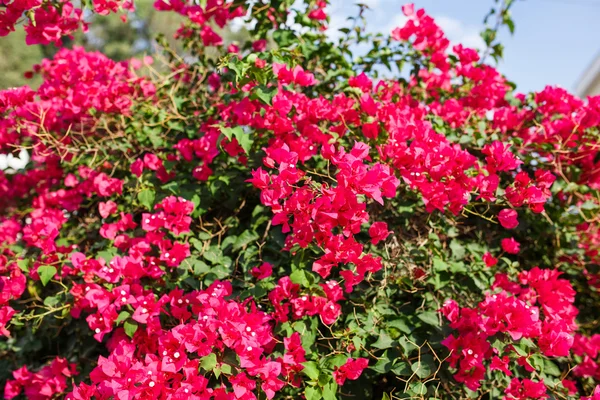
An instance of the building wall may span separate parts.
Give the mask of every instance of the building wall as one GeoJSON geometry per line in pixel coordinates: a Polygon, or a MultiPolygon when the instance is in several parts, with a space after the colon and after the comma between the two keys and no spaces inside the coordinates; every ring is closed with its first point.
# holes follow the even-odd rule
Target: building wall
{"type": "Polygon", "coordinates": [[[583,98],[584,97],[596,95],[600,95],[600,74],[595,77],[595,78],[590,84],[583,92],[578,95],[583,98]]]}
{"type": "Polygon", "coordinates": [[[600,95],[600,55],[598,55],[591,64],[582,75],[579,80],[575,88],[575,92],[579,97],[584,98],[591,95],[600,95]]]}

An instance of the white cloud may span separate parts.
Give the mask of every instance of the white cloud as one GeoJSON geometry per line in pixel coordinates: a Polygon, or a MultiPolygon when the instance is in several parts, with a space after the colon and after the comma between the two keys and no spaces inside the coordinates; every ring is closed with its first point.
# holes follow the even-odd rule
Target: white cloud
{"type": "MultiPolygon", "coordinates": [[[[351,26],[351,22],[347,21],[349,16],[357,15],[358,9],[355,4],[361,3],[366,4],[371,10],[375,10],[380,4],[380,0],[332,0],[325,9],[326,14],[331,18],[327,26],[326,34],[330,40],[339,40],[344,34],[338,29],[351,26]]],[[[253,29],[255,22],[248,24],[244,21],[248,18],[248,13],[246,16],[233,19],[230,24],[232,31],[237,32],[242,28],[253,29]]],[[[308,30],[293,21],[297,12],[289,12],[286,23],[291,29],[299,33],[308,30]]],[[[290,9],[302,12],[306,11],[306,3],[302,0],[295,0],[290,9]]],[[[407,18],[400,16],[404,19],[404,23],[407,18]]],[[[256,1],[252,0],[249,3],[253,3],[256,1]]]]}
{"type": "Polygon", "coordinates": [[[392,17],[389,22],[390,23],[386,24],[381,33],[385,35],[390,35],[391,33],[394,29],[404,27],[404,26],[408,20],[408,18],[401,12],[392,17]]]}
{"type": "Polygon", "coordinates": [[[435,21],[440,27],[448,36],[462,33],[463,28],[461,22],[455,19],[445,16],[441,16],[437,17],[434,17],[435,21]]]}
{"type": "Polygon", "coordinates": [[[445,16],[438,16],[434,18],[436,22],[445,33],[450,41],[452,46],[460,43],[467,47],[473,47],[481,50],[485,49],[485,44],[483,40],[479,35],[479,28],[474,26],[468,26],[456,19],[445,16]]]}
{"type": "Polygon", "coordinates": [[[349,16],[357,16],[359,9],[356,5],[360,3],[367,5],[370,8],[364,14],[368,21],[367,26],[367,30],[372,33],[374,24],[372,19],[376,11],[381,4],[381,0],[331,0],[325,10],[330,19],[326,33],[330,40],[336,40],[342,37],[344,34],[338,31],[341,28],[352,26],[352,21],[347,20],[349,16]]]}
{"type": "MultiPolygon", "coordinates": [[[[326,13],[330,16],[330,19],[326,33],[330,40],[336,41],[344,35],[338,30],[343,27],[348,27],[352,25],[347,19],[349,15],[354,15],[358,9],[354,5],[359,2],[366,4],[373,10],[380,6],[381,0],[332,0],[326,9],[326,13]]],[[[483,40],[479,35],[479,26],[468,25],[457,19],[443,15],[439,16],[434,16],[435,21],[445,33],[451,43],[451,47],[460,43],[467,47],[476,48],[480,50],[485,49],[485,44],[483,40]]],[[[381,24],[373,24],[371,20],[367,27],[369,31],[378,31],[385,35],[389,35],[394,29],[405,26],[408,19],[400,10],[392,16],[384,19],[381,24]]],[[[232,21],[231,27],[235,32],[242,27],[253,28],[244,23],[244,18],[237,18],[232,21]]],[[[293,18],[295,13],[290,13],[287,23],[293,29],[300,32],[305,30],[299,25],[294,23],[293,18]]],[[[295,0],[292,9],[300,10],[304,10],[306,6],[304,2],[300,0],[295,0]]]]}
{"type": "Polygon", "coordinates": [[[484,50],[486,46],[485,43],[479,34],[479,32],[474,32],[476,33],[471,33],[464,36],[463,35],[462,39],[458,41],[464,45],[464,46],[469,47],[475,48],[479,50],[484,50]]]}
{"type": "Polygon", "coordinates": [[[339,29],[350,26],[347,19],[348,15],[344,14],[341,12],[330,12],[329,10],[325,10],[330,17],[330,20],[327,26],[326,34],[330,40],[335,41],[343,37],[344,33],[340,32],[339,29]]]}

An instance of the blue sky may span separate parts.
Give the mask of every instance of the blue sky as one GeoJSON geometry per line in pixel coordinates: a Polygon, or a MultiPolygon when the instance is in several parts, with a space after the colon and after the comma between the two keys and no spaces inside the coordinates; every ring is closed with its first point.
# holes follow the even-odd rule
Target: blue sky
{"type": "MultiPolygon", "coordinates": [[[[546,84],[558,85],[573,92],[580,76],[600,52],[600,0],[518,0],[511,9],[516,28],[513,37],[505,30],[500,37],[501,41],[505,46],[505,55],[498,68],[510,80],[516,83],[518,91],[524,92],[542,90],[546,84]]],[[[483,19],[493,4],[493,0],[414,0],[415,8],[423,8],[438,21],[451,41],[473,46],[482,43],[478,35],[483,26],[483,19]]],[[[401,7],[405,2],[401,0],[362,0],[372,7],[367,16],[370,25],[382,31],[389,31],[403,21],[401,7]]],[[[328,11],[332,18],[331,27],[341,27],[349,14],[355,11],[354,0],[332,0],[328,11]]]]}

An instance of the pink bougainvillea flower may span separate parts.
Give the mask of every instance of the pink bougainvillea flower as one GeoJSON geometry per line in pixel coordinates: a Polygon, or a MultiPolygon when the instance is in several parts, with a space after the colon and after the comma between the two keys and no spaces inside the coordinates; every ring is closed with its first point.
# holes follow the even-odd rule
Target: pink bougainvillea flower
{"type": "Polygon", "coordinates": [[[512,238],[506,238],[501,240],[501,246],[504,251],[510,254],[518,254],[520,250],[520,243],[515,240],[515,239],[511,237],[512,238]]]}
{"type": "Polygon", "coordinates": [[[506,229],[513,229],[517,227],[519,223],[517,219],[518,215],[516,211],[512,209],[504,209],[499,212],[498,219],[501,225],[506,229]]]}
{"type": "Polygon", "coordinates": [[[99,205],[99,212],[102,217],[102,218],[106,218],[111,215],[115,213],[117,210],[117,204],[113,201],[110,200],[106,202],[100,202],[99,205]]]}
{"type": "Polygon", "coordinates": [[[513,378],[509,386],[505,391],[506,395],[506,399],[522,400],[529,399],[544,399],[548,398],[547,389],[543,381],[541,382],[536,382],[525,378],[521,380],[518,378],[513,378]]]}
{"type": "Polygon", "coordinates": [[[482,259],[487,267],[491,267],[496,265],[498,263],[498,259],[488,252],[486,252],[482,257],[482,259]]]}
{"type": "Polygon", "coordinates": [[[369,234],[371,238],[371,243],[375,245],[379,243],[380,241],[384,241],[392,232],[387,230],[387,224],[384,222],[375,222],[370,226],[369,230],[369,234]]]}
{"type": "Polygon", "coordinates": [[[363,371],[368,365],[368,359],[363,358],[353,359],[349,357],[345,364],[340,367],[336,367],[333,373],[335,380],[339,385],[343,385],[346,379],[355,380],[359,378],[363,371]]]}
{"type": "Polygon", "coordinates": [[[8,306],[4,306],[0,307],[0,335],[8,337],[9,335],[10,337],[10,333],[6,327],[6,326],[11,319],[15,314],[16,312],[12,307],[8,306]]]}
{"type": "Polygon", "coordinates": [[[252,268],[251,273],[254,277],[260,280],[265,279],[271,276],[273,272],[272,264],[265,262],[258,267],[256,267],[252,268]]]}

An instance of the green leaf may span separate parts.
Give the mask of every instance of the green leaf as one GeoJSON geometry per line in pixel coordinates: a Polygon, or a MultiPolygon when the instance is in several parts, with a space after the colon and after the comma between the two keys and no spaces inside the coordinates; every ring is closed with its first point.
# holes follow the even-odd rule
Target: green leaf
{"type": "Polygon", "coordinates": [[[180,110],[182,109],[182,105],[188,101],[189,100],[185,97],[176,96],[172,99],[175,104],[178,110],[180,110]]]}
{"type": "Polygon", "coordinates": [[[192,262],[194,274],[196,276],[205,274],[209,272],[211,268],[205,263],[202,260],[196,259],[192,261],[192,262]]]}
{"type": "Polygon", "coordinates": [[[518,355],[521,356],[527,356],[528,354],[528,352],[522,349],[520,344],[516,345],[513,345],[513,348],[518,355]]]}
{"type": "Polygon", "coordinates": [[[277,94],[277,87],[271,86],[273,87],[267,87],[263,85],[261,85],[256,87],[255,92],[254,92],[256,97],[266,104],[271,105],[273,97],[277,94]]]}
{"type": "Polygon", "coordinates": [[[428,311],[418,314],[417,316],[420,320],[429,325],[434,326],[439,326],[439,322],[438,313],[432,311],[428,311]]]}
{"type": "Polygon", "coordinates": [[[322,387],[323,387],[329,383],[332,379],[332,375],[331,373],[327,374],[325,373],[321,373],[317,382],[318,385],[322,387]]]}
{"type": "Polygon", "coordinates": [[[244,150],[246,154],[250,154],[250,152],[253,142],[252,136],[249,134],[245,134],[245,133],[241,136],[236,138],[238,141],[240,145],[244,150]]]}
{"type": "Polygon", "coordinates": [[[246,76],[246,73],[248,69],[248,64],[245,63],[240,60],[236,57],[232,57],[229,61],[227,65],[228,69],[230,69],[235,72],[236,82],[237,83],[238,82],[246,76]]]}
{"type": "Polygon", "coordinates": [[[448,264],[443,260],[437,257],[436,256],[433,260],[433,267],[434,271],[438,272],[441,271],[447,271],[448,269],[448,264]]]}
{"type": "Polygon", "coordinates": [[[394,342],[387,333],[381,333],[380,334],[376,342],[372,344],[372,347],[374,347],[378,349],[384,349],[392,347],[394,342]]]}
{"type": "Polygon", "coordinates": [[[504,341],[497,337],[491,342],[492,347],[496,349],[501,353],[503,352],[505,347],[506,347],[506,343],[504,343],[504,341]]]}
{"type": "Polygon", "coordinates": [[[584,210],[593,210],[598,208],[598,205],[593,202],[594,201],[588,200],[587,200],[579,207],[584,210]]]}
{"type": "Polygon", "coordinates": [[[212,239],[212,235],[210,233],[206,232],[199,232],[197,235],[200,240],[208,240],[212,239]]]}
{"type": "Polygon", "coordinates": [[[194,194],[191,199],[191,200],[194,204],[194,213],[196,213],[199,208],[199,207],[201,203],[200,197],[198,194],[194,194]]]}
{"type": "Polygon", "coordinates": [[[557,377],[561,376],[561,371],[555,363],[547,359],[544,359],[544,363],[543,370],[546,375],[549,375],[557,377]]]}
{"type": "Polygon", "coordinates": [[[44,299],[44,305],[49,306],[47,307],[52,307],[56,305],[60,302],[59,298],[53,296],[49,296],[44,299]]]}
{"type": "Polygon", "coordinates": [[[453,273],[467,273],[468,270],[463,262],[452,262],[448,265],[450,265],[450,271],[453,273]]]}
{"type": "Polygon", "coordinates": [[[379,359],[375,365],[368,367],[371,369],[381,374],[385,374],[389,372],[392,368],[392,361],[389,359],[387,351],[379,358],[379,359]]]}
{"type": "Polygon", "coordinates": [[[211,246],[208,250],[204,252],[203,257],[208,261],[214,264],[218,263],[219,259],[222,255],[220,250],[216,247],[215,246],[211,246]]]}
{"type": "Polygon", "coordinates": [[[465,249],[463,245],[457,240],[452,240],[449,247],[452,251],[452,254],[455,259],[463,259],[465,256],[465,249]]]}
{"type": "Polygon", "coordinates": [[[306,387],[305,392],[305,396],[306,400],[318,400],[322,399],[322,397],[318,389],[311,387],[306,387]]]}
{"type": "Polygon", "coordinates": [[[578,184],[574,182],[570,182],[566,187],[564,190],[564,191],[568,193],[572,192],[576,192],[578,190],[579,186],[578,184]]]}
{"type": "Polygon", "coordinates": [[[409,340],[406,336],[404,336],[400,338],[399,337],[398,341],[400,345],[403,349],[405,355],[408,355],[418,348],[418,347],[409,341],[409,340]]]}
{"type": "Polygon", "coordinates": [[[151,127],[146,125],[142,128],[142,132],[147,135],[148,138],[154,147],[157,148],[163,146],[164,142],[160,135],[162,131],[161,127],[159,126],[155,127],[151,127]]]}
{"type": "Polygon", "coordinates": [[[118,316],[117,321],[116,319],[116,324],[120,324],[122,322],[126,320],[130,317],[131,314],[127,311],[122,311],[118,316]]]}
{"type": "Polygon", "coordinates": [[[293,327],[294,330],[300,333],[301,338],[302,342],[302,346],[306,349],[310,349],[311,346],[315,343],[316,339],[319,322],[317,318],[313,317],[305,321],[298,321],[294,322],[293,327]]]}
{"type": "Polygon", "coordinates": [[[98,255],[107,263],[105,264],[109,264],[117,253],[117,249],[115,248],[109,248],[105,250],[103,250],[98,252],[98,255]]]}
{"type": "Polygon", "coordinates": [[[450,283],[450,274],[447,272],[441,271],[439,272],[431,275],[431,276],[428,280],[429,283],[433,284],[436,290],[438,290],[444,287],[450,283]]]}
{"type": "Polygon", "coordinates": [[[507,26],[512,36],[513,33],[514,34],[515,29],[515,25],[513,20],[509,17],[506,17],[504,21],[504,22],[507,26]]]}
{"type": "Polygon", "coordinates": [[[323,389],[322,394],[324,400],[337,400],[336,394],[337,390],[337,385],[335,382],[331,382],[327,384],[326,384],[323,389]]]}
{"type": "Polygon", "coordinates": [[[413,328],[409,325],[405,319],[398,319],[396,320],[391,321],[388,323],[388,327],[390,327],[398,329],[403,332],[407,334],[409,334],[412,332],[413,328]]]}
{"type": "Polygon", "coordinates": [[[423,383],[419,382],[414,382],[409,385],[408,391],[413,394],[420,397],[417,398],[423,398],[422,396],[427,392],[427,388],[426,387],[423,383]]]}
{"type": "Polygon", "coordinates": [[[284,30],[282,29],[278,29],[273,32],[273,38],[276,43],[281,47],[287,47],[297,42],[296,36],[294,32],[289,29],[284,30]]]}
{"type": "Polygon", "coordinates": [[[24,272],[27,273],[29,272],[29,266],[28,268],[29,263],[29,260],[25,259],[21,259],[17,260],[17,262],[18,267],[24,272]]]}
{"type": "Polygon", "coordinates": [[[220,367],[221,372],[226,375],[230,375],[232,374],[232,370],[231,365],[227,364],[222,364],[220,367]]]}
{"type": "Polygon", "coordinates": [[[541,373],[544,373],[544,361],[543,357],[539,354],[532,354],[529,358],[528,360],[530,364],[531,365],[538,371],[541,373]]]}
{"type": "Polygon", "coordinates": [[[185,130],[185,126],[182,120],[176,121],[171,120],[167,122],[167,127],[168,125],[169,129],[181,132],[184,132],[185,130]]]}
{"type": "Polygon", "coordinates": [[[39,267],[37,271],[41,281],[44,287],[45,285],[52,279],[57,272],[57,270],[54,266],[48,265],[44,265],[39,267]]]}
{"type": "Polygon", "coordinates": [[[412,370],[419,378],[423,379],[431,375],[434,369],[435,364],[432,356],[427,354],[422,356],[419,361],[411,365],[412,370]]]}
{"type": "Polygon", "coordinates": [[[327,357],[327,366],[331,368],[340,367],[343,365],[347,362],[348,358],[347,354],[336,354],[336,355],[329,357],[327,357]]]}
{"type": "Polygon", "coordinates": [[[231,141],[233,137],[238,141],[239,145],[243,148],[246,154],[249,154],[253,141],[252,135],[245,133],[243,129],[240,126],[232,128],[228,127],[221,127],[221,133],[231,141]]]}
{"type": "Polygon", "coordinates": [[[395,375],[402,376],[409,376],[413,373],[408,363],[403,361],[399,361],[396,365],[393,366],[392,371],[395,375]]]}
{"type": "Polygon", "coordinates": [[[529,349],[536,349],[537,347],[534,342],[530,339],[526,338],[521,338],[520,343],[522,345],[529,349]]]}
{"type": "Polygon", "coordinates": [[[290,275],[290,279],[293,283],[302,285],[304,287],[309,287],[310,285],[306,272],[303,270],[298,269],[298,270],[293,271],[290,275]]]}
{"type": "Polygon", "coordinates": [[[123,326],[125,332],[130,338],[134,335],[138,328],[138,326],[137,322],[130,320],[126,320],[123,326]]]}
{"type": "Polygon", "coordinates": [[[249,244],[250,243],[259,239],[259,235],[256,232],[248,230],[245,230],[237,239],[233,245],[232,250],[236,251],[249,244]]]}
{"type": "Polygon", "coordinates": [[[319,369],[317,363],[313,361],[308,361],[301,364],[304,366],[302,372],[312,380],[317,380],[319,376],[319,369]]]}
{"type": "Polygon", "coordinates": [[[231,127],[221,127],[220,129],[222,134],[229,140],[231,141],[233,137],[237,137],[239,135],[243,134],[243,131],[241,127],[229,128],[231,127]]]}
{"type": "Polygon", "coordinates": [[[211,353],[211,354],[201,358],[201,362],[200,365],[204,370],[209,371],[213,371],[217,364],[217,358],[215,353],[211,353]]]}
{"type": "Polygon", "coordinates": [[[153,208],[155,197],[155,192],[152,190],[148,189],[144,189],[138,193],[137,197],[141,204],[147,208],[148,210],[152,210],[153,208]]]}
{"type": "Polygon", "coordinates": [[[188,241],[192,244],[196,250],[201,251],[203,250],[204,246],[204,242],[201,241],[195,238],[192,238],[188,241]]]}
{"type": "Polygon", "coordinates": [[[180,193],[180,189],[179,182],[175,181],[171,181],[161,186],[162,189],[178,195],[180,193]]]}

